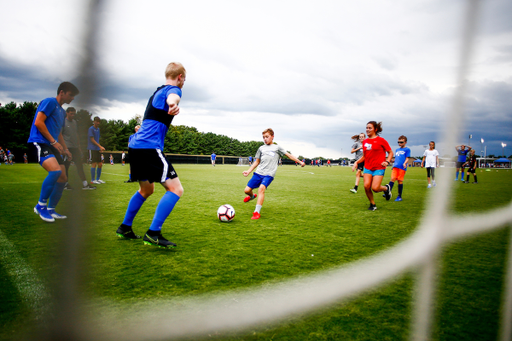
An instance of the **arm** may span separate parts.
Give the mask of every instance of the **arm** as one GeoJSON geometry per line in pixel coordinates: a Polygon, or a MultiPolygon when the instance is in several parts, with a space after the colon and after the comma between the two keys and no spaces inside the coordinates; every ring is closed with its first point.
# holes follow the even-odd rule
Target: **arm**
{"type": "Polygon", "coordinates": [[[437,154],[436,156],[436,168],[440,167],[439,166],[439,160],[437,154]]]}
{"type": "MultiPolygon", "coordinates": [[[[46,114],[43,112],[38,112],[35,120],[34,124],[44,138],[45,138],[51,143],[49,144],[53,146],[61,153],[65,152],[63,147],[59,142],[58,140],[55,140],[51,135],[48,130],[46,125],[45,122],[47,118],[46,114]]],[[[61,136],[61,133],[59,136],[59,140],[60,140],[61,136]]]]}
{"type": "Polygon", "coordinates": [[[260,159],[255,159],[253,163],[248,170],[244,171],[243,174],[246,177],[259,165],[260,161],[260,159]]]}
{"type": "Polygon", "coordinates": [[[96,142],[93,136],[90,136],[89,138],[91,142],[92,143],[100,148],[100,151],[104,151],[106,149],[100,145],[100,144],[96,142]]]}
{"type": "Polygon", "coordinates": [[[168,96],[166,101],[169,107],[168,112],[168,114],[173,116],[178,115],[180,110],[178,105],[179,105],[181,97],[174,93],[170,93],[168,96]]]}
{"type": "Polygon", "coordinates": [[[285,153],[286,156],[291,159],[300,164],[301,164],[301,167],[304,167],[305,165],[305,163],[301,161],[293,155],[289,153],[285,153]]]}
{"type": "Polygon", "coordinates": [[[421,168],[424,168],[424,164],[425,162],[426,156],[423,156],[423,158],[421,164],[421,168]]]}
{"type": "Polygon", "coordinates": [[[385,151],[388,153],[387,160],[383,162],[382,161],[381,165],[386,167],[390,165],[391,164],[391,160],[393,156],[392,150],[387,150],[389,151],[385,151]],[[388,164],[384,165],[385,162],[388,164]]]}
{"type": "Polygon", "coordinates": [[[405,160],[404,164],[403,165],[404,168],[407,168],[408,160],[409,162],[409,158],[408,156],[405,160]]]}
{"type": "Polygon", "coordinates": [[[63,137],[62,132],[61,132],[58,137],[59,144],[62,146],[63,150],[62,152],[61,150],[61,154],[66,154],[70,160],[72,157],[72,155],[68,149],[65,143],[65,141],[63,137]]]}
{"type": "Polygon", "coordinates": [[[351,153],[354,153],[359,150],[363,148],[362,144],[361,147],[357,148],[353,148],[351,149],[351,153]]]}

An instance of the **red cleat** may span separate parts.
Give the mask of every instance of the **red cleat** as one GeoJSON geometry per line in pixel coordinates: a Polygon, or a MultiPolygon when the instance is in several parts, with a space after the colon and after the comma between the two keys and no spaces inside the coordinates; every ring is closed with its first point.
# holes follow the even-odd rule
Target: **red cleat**
{"type": "Polygon", "coordinates": [[[260,218],[260,213],[256,212],[254,212],[252,218],[250,219],[255,220],[256,220],[260,218]]]}
{"type": "Polygon", "coordinates": [[[246,202],[247,202],[257,197],[257,195],[256,193],[252,199],[251,196],[246,196],[243,201],[246,202]]]}

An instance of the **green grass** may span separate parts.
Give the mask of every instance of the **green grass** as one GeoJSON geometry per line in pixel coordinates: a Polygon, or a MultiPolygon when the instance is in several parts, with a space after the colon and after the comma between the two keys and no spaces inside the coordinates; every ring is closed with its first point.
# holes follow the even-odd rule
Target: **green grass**
{"type": "MultiPolygon", "coordinates": [[[[79,191],[88,203],[90,220],[85,227],[89,234],[87,253],[88,274],[84,286],[85,293],[92,297],[105,298],[121,305],[150,301],[157,297],[168,299],[188,297],[262,285],[313,273],[370,256],[393,246],[410,235],[417,227],[423,213],[427,193],[425,169],[409,168],[405,180],[403,202],[386,201],[376,194],[377,212],[367,211],[368,201],[361,186],[358,194],[350,193],[355,177],[348,167],[329,168],[284,166],[279,168],[276,178],[267,191],[261,219],[256,221],[250,220],[255,202],[243,203],[244,189],[248,179],[242,176],[243,167],[176,164],[176,169],[186,191],[164,225],[162,234],[179,246],[173,250],[164,250],[144,245],[140,242],[119,240],[114,232],[122,221],[129,200],[138,188],[138,184],[125,184],[129,167],[105,165],[102,178],[108,182],[94,191],[79,191]],[[232,223],[221,223],[216,218],[217,207],[227,203],[235,207],[236,217],[232,223]]],[[[443,253],[438,303],[434,333],[435,340],[496,340],[508,230],[503,229],[449,245],[443,253]]],[[[406,273],[389,284],[314,314],[290,317],[278,325],[206,337],[221,340],[403,340],[408,338],[414,274],[406,273]]],[[[0,230],[13,245],[19,255],[49,289],[58,280],[57,243],[64,226],[62,222],[44,223],[32,211],[46,173],[37,164],[0,166],[0,230]]],[[[509,202],[512,196],[511,171],[479,172],[479,185],[456,183],[453,212],[482,212],[509,202]]],[[[33,326],[35,317],[30,305],[18,292],[15,276],[9,275],[6,264],[10,259],[5,255],[0,260],[0,335],[2,339],[16,338],[17,331],[33,326]]],[[[142,235],[150,225],[156,206],[165,190],[157,184],[155,193],[142,207],[133,225],[134,231],[142,235]]],[[[65,192],[58,210],[65,214],[70,207],[69,192],[65,192]]],[[[79,188],[73,167],[70,171],[72,185],[79,188]]]]}

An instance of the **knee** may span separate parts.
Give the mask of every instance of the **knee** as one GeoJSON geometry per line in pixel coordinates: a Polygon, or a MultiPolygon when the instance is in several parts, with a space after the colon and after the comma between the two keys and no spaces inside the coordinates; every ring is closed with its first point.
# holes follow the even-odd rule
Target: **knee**
{"type": "Polygon", "coordinates": [[[139,189],[139,193],[146,199],[153,194],[154,190],[154,188],[142,188],[142,187],[139,189]]]}
{"type": "Polygon", "coordinates": [[[176,187],[172,189],[171,188],[171,192],[172,192],[179,196],[180,198],[183,195],[184,191],[183,185],[182,187],[181,185],[176,187]]]}

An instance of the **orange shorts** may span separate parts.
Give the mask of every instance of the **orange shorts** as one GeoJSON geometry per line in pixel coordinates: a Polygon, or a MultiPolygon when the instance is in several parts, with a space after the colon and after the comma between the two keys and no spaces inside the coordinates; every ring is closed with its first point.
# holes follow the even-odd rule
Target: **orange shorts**
{"type": "Polygon", "coordinates": [[[400,181],[403,181],[406,173],[406,171],[398,168],[393,168],[392,171],[391,175],[391,179],[396,179],[400,181]]]}

